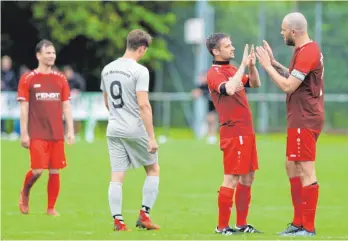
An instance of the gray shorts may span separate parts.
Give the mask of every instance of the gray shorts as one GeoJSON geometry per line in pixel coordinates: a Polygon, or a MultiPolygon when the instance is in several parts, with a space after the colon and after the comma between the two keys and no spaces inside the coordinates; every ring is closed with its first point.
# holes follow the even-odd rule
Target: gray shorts
{"type": "Polygon", "coordinates": [[[158,152],[152,154],[148,152],[148,137],[131,138],[115,137],[108,136],[107,138],[110,161],[112,171],[125,171],[130,168],[131,164],[135,168],[142,166],[147,166],[158,162],[158,152]]]}

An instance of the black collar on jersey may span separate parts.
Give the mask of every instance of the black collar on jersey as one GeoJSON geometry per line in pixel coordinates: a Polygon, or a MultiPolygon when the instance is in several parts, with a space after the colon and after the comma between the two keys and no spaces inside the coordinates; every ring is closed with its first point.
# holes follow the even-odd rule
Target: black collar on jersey
{"type": "Polygon", "coordinates": [[[230,64],[230,61],[215,61],[214,59],[213,64],[222,65],[226,65],[230,64]]]}

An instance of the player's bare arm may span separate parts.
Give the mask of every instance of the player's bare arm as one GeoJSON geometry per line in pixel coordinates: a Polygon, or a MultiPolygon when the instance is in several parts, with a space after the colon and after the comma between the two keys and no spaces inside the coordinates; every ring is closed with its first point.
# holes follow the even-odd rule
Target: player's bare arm
{"type": "Polygon", "coordinates": [[[65,120],[67,124],[67,143],[69,144],[73,144],[75,139],[74,134],[74,130],[72,114],[71,105],[69,100],[63,102],[63,112],[65,120]]]}
{"type": "Polygon", "coordinates": [[[249,81],[250,87],[255,88],[257,88],[261,86],[261,83],[258,71],[256,67],[256,58],[254,46],[253,44],[250,51],[248,68],[249,72],[249,81]]]}
{"type": "Polygon", "coordinates": [[[25,101],[20,101],[20,125],[21,141],[21,145],[25,148],[29,148],[30,143],[30,139],[28,129],[28,122],[29,106],[29,102],[25,101]]]}
{"type": "Polygon", "coordinates": [[[149,100],[148,92],[146,91],[137,91],[136,93],[141,117],[144,123],[149,139],[149,150],[147,150],[151,153],[155,153],[157,151],[158,147],[155,137],[153,123],[152,113],[152,109],[149,100]]]}
{"type": "Polygon", "coordinates": [[[290,76],[289,69],[278,62],[275,58],[273,54],[273,52],[267,41],[263,40],[264,46],[264,48],[267,52],[271,60],[271,63],[272,65],[276,70],[279,74],[286,78],[288,78],[290,76]]]}
{"type": "Polygon", "coordinates": [[[108,99],[108,97],[107,92],[103,92],[104,99],[104,103],[107,109],[109,110],[108,99]]]}
{"type": "Polygon", "coordinates": [[[256,48],[256,56],[258,60],[263,67],[269,75],[275,84],[284,92],[288,94],[292,93],[299,87],[302,82],[301,80],[291,75],[287,78],[280,75],[274,67],[272,66],[270,57],[266,50],[262,47],[261,46],[256,48]]]}
{"type": "Polygon", "coordinates": [[[248,44],[246,44],[243,55],[243,58],[240,66],[238,70],[235,74],[234,76],[229,78],[225,85],[226,91],[227,94],[231,96],[232,94],[233,96],[236,91],[237,87],[240,86],[245,70],[246,66],[248,65],[250,60],[250,56],[248,54],[248,44]]]}

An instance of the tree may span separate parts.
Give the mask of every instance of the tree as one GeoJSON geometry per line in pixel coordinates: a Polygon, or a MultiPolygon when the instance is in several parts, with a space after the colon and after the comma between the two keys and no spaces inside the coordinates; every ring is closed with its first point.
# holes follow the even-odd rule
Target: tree
{"type": "Polygon", "coordinates": [[[143,61],[153,66],[158,61],[166,61],[171,60],[173,56],[166,48],[166,43],[161,36],[168,34],[171,25],[175,23],[175,15],[169,12],[171,3],[143,2],[128,2],[120,1],[114,2],[96,1],[88,2],[76,1],[72,2],[37,2],[32,5],[33,17],[38,24],[38,28],[42,30],[43,35],[48,35],[54,42],[58,44],[58,49],[79,36],[83,36],[101,46],[96,51],[96,57],[102,58],[102,65],[124,52],[126,42],[125,40],[128,33],[131,29],[140,28],[144,29],[154,36],[153,44],[144,58],[143,61]],[[152,10],[156,9],[157,13],[152,10]]]}

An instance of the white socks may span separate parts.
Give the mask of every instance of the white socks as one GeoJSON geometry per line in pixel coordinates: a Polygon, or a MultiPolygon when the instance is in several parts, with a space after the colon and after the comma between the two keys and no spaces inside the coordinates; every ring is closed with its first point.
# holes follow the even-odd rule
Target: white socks
{"type": "Polygon", "coordinates": [[[112,216],[119,215],[123,214],[122,213],[122,183],[118,182],[110,182],[109,187],[108,196],[110,209],[112,216]]]}
{"type": "Polygon", "coordinates": [[[159,176],[147,176],[144,183],[143,188],[143,197],[142,204],[143,208],[144,206],[150,209],[152,208],[156,200],[158,194],[159,188],[159,176]]]}

